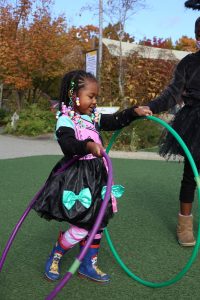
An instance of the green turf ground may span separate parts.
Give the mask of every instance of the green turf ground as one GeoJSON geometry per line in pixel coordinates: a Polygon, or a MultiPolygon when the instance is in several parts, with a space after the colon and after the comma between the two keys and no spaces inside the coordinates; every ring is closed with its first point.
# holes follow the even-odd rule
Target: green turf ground
{"type": "MultiPolygon", "coordinates": [[[[109,230],[114,244],[124,262],[139,276],[147,280],[158,281],[169,279],[182,269],[191,254],[191,249],[183,248],[176,243],[175,231],[177,216],[179,187],[183,165],[176,162],[148,161],[119,159],[113,159],[114,176],[116,184],[123,184],[126,188],[124,196],[118,202],[119,213],[110,221],[109,230]]],[[[47,282],[43,276],[43,272],[45,261],[56,239],[60,229],[65,230],[66,223],[48,222],[38,217],[32,210],[18,234],[7,257],[4,267],[0,275],[0,300],[43,300],[52,290],[56,284],[47,282]]],[[[153,299],[200,299],[200,277],[199,256],[183,279],[174,285],[166,288],[156,289],[145,287],[129,278],[115,261],[104,238],[99,258],[99,265],[103,271],[108,272],[112,277],[111,283],[105,287],[85,280],[80,280],[76,274],[55,299],[85,300],[110,299],[123,299],[128,300],[153,299]]],[[[0,184],[0,253],[1,253],[13,228],[34,195],[42,185],[54,164],[59,159],[58,155],[37,157],[0,160],[1,179],[0,184]]],[[[62,259],[62,274],[64,275],[78,252],[78,248],[75,248],[62,259]]],[[[195,212],[195,230],[197,227],[197,216],[195,212]]]]}

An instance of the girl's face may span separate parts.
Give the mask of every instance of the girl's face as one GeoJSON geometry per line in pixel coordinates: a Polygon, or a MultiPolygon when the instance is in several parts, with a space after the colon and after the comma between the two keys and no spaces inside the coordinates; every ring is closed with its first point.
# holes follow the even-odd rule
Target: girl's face
{"type": "Polygon", "coordinates": [[[76,103],[75,104],[75,111],[79,112],[81,114],[91,115],[93,112],[93,111],[97,104],[97,99],[99,90],[98,83],[95,81],[86,79],[84,88],[81,88],[78,93],[79,100],[80,104],[78,107],[76,103]]]}

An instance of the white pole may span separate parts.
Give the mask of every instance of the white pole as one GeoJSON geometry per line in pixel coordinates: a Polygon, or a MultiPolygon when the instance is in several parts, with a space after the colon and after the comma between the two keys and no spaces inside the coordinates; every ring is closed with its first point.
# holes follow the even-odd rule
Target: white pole
{"type": "Polygon", "coordinates": [[[99,43],[98,64],[98,78],[100,83],[101,76],[101,72],[102,58],[102,44],[103,28],[103,0],[99,0],[99,43]]]}

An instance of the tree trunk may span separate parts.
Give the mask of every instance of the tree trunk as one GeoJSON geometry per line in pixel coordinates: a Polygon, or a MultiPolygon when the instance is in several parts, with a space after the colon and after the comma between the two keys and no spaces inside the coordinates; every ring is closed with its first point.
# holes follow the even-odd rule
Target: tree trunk
{"type": "Polygon", "coordinates": [[[35,87],[33,90],[32,102],[33,104],[37,102],[36,96],[37,94],[37,90],[39,90],[35,87]]]}
{"type": "Polygon", "coordinates": [[[4,83],[0,84],[0,109],[2,107],[3,97],[3,84],[4,83]]]}
{"type": "MultiPolygon", "coordinates": [[[[123,60],[122,55],[120,52],[119,63],[119,75],[118,79],[119,85],[119,92],[120,98],[122,98],[123,100],[124,96],[124,75],[123,64],[123,60]]],[[[120,43],[121,45],[121,42],[120,43]]]]}
{"type": "Polygon", "coordinates": [[[31,94],[32,90],[30,89],[29,88],[27,98],[27,102],[30,103],[31,101],[31,94]]]}
{"type": "Polygon", "coordinates": [[[119,95],[123,102],[124,96],[124,70],[123,61],[122,44],[123,36],[124,32],[122,26],[120,29],[121,34],[120,32],[119,41],[120,42],[119,49],[119,75],[118,79],[119,85],[119,95]]]}
{"type": "Polygon", "coordinates": [[[24,91],[20,90],[17,90],[16,93],[17,97],[16,98],[17,110],[20,111],[23,107],[23,103],[24,91]]]}

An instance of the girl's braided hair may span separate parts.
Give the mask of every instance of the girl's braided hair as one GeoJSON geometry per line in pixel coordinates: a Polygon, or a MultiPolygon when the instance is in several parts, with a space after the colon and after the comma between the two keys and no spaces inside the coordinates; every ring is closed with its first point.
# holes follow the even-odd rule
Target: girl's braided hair
{"type": "Polygon", "coordinates": [[[90,73],[83,70],[75,70],[65,74],[62,80],[61,85],[60,94],[59,111],[61,108],[63,102],[66,106],[69,106],[70,100],[70,95],[73,85],[73,93],[76,93],[77,96],[79,90],[85,86],[85,80],[88,79],[97,82],[97,80],[94,75],[90,73]]]}

